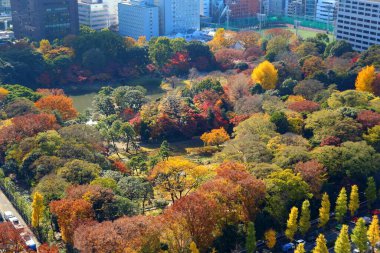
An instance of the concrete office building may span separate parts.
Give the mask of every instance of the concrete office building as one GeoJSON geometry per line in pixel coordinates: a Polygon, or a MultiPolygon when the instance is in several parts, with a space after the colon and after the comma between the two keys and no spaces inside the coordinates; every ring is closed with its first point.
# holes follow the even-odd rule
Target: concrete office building
{"type": "Polygon", "coordinates": [[[200,0],[200,15],[206,17],[210,17],[211,15],[210,8],[211,10],[211,4],[210,0],[200,0]]]}
{"type": "Polygon", "coordinates": [[[153,37],[159,36],[159,12],[158,7],[154,6],[147,1],[141,0],[134,0],[131,1],[119,3],[118,12],[119,10],[119,34],[123,36],[127,36],[132,37],[136,39],[141,36],[145,36],[148,41],[153,37]]]}
{"type": "Polygon", "coordinates": [[[85,25],[95,30],[99,30],[110,27],[111,23],[108,9],[108,5],[101,0],[78,0],[78,16],[80,25],[85,25]]]}
{"type": "Polygon", "coordinates": [[[2,15],[6,14],[10,14],[11,13],[11,9],[10,0],[0,0],[0,14],[2,15]]]}
{"type": "Polygon", "coordinates": [[[258,0],[236,0],[234,4],[230,4],[231,16],[231,18],[240,18],[255,17],[258,12],[259,14],[260,10],[260,1],[258,0]]]}
{"type": "Polygon", "coordinates": [[[62,38],[70,34],[75,34],[79,31],[78,16],[78,5],[77,0],[11,0],[13,26],[16,38],[21,38],[28,37],[37,40],[46,39],[53,40],[57,38],[62,38]]]}
{"type": "Polygon", "coordinates": [[[159,7],[159,15],[160,35],[169,35],[177,33],[185,33],[188,31],[200,30],[200,0],[154,0],[154,4],[159,7]]]}
{"type": "Polygon", "coordinates": [[[316,20],[321,22],[330,23],[334,22],[334,21],[336,17],[337,5],[337,1],[335,0],[318,0],[317,5],[316,16],[316,20]]]}
{"type": "Polygon", "coordinates": [[[285,14],[286,4],[285,0],[264,0],[263,3],[264,13],[268,15],[281,16],[285,14]]]}
{"type": "Polygon", "coordinates": [[[380,44],[380,0],[340,0],[338,6],[335,34],[337,40],[345,40],[351,44],[355,50],[362,51],[375,44],[380,44]]]}
{"type": "Polygon", "coordinates": [[[287,1],[286,7],[287,13],[285,13],[289,16],[302,16],[305,14],[304,11],[305,10],[303,1],[301,0],[293,0],[291,1],[287,1]]]}
{"type": "Polygon", "coordinates": [[[315,20],[316,16],[317,4],[317,0],[305,0],[305,18],[309,19],[310,20],[315,20]]]}

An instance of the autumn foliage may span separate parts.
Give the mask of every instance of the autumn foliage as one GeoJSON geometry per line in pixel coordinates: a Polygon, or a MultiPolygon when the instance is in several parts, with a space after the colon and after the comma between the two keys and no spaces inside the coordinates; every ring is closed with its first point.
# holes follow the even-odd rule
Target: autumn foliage
{"type": "Polygon", "coordinates": [[[3,252],[7,252],[11,253],[16,252],[23,252],[26,248],[26,246],[21,237],[19,231],[16,230],[13,225],[9,222],[2,222],[4,223],[0,223],[0,251],[3,252]]]}
{"type": "Polygon", "coordinates": [[[371,66],[367,66],[360,71],[357,77],[355,84],[356,89],[360,91],[374,92],[375,90],[373,85],[376,78],[376,75],[375,68],[372,64],[371,66]]]}
{"type": "Polygon", "coordinates": [[[121,253],[124,252],[140,252],[140,250],[144,248],[148,252],[159,252],[160,243],[159,242],[159,234],[161,226],[157,219],[151,216],[136,216],[132,217],[126,217],[118,219],[113,222],[109,221],[101,223],[91,222],[78,227],[74,234],[74,247],[82,252],[101,252],[105,249],[109,252],[121,253]]]}
{"type": "Polygon", "coordinates": [[[362,110],[357,116],[357,121],[361,123],[362,124],[364,128],[371,128],[375,126],[376,125],[380,125],[380,113],[375,112],[368,110],[362,110]]]}
{"type": "Polygon", "coordinates": [[[213,146],[214,145],[218,146],[223,143],[229,140],[230,138],[228,134],[224,128],[219,128],[221,129],[214,129],[210,132],[209,133],[205,133],[200,137],[203,142],[207,145],[213,146]]]}
{"type": "Polygon", "coordinates": [[[261,63],[253,70],[252,77],[253,81],[261,85],[263,89],[268,90],[276,88],[276,87],[278,80],[278,71],[274,66],[273,64],[268,61],[265,61],[261,63]]]}
{"type": "Polygon", "coordinates": [[[320,105],[317,103],[312,101],[306,100],[302,101],[300,101],[294,102],[288,105],[288,109],[298,112],[308,112],[308,113],[316,111],[320,108],[320,105]]]}
{"type": "Polygon", "coordinates": [[[21,140],[22,138],[29,137],[33,136],[40,132],[57,128],[56,120],[55,116],[50,114],[43,113],[41,114],[30,114],[16,117],[12,119],[12,124],[1,129],[0,134],[0,142],[1,144],[13,142],[21,140]]]}
{"type": "Polygon", "coordinates": [[[50,210],[52,214],[57,216],[58,220],[59,227],[61,232],[62,238],[66,243],[73,244],[73,234],[78,225],[82,223],[87,222],[92,220],[94,216],[94,212],[90,203],[82,199],[72,200],[62,199],[64,200],[54,201],[50,203],[50,210]]]}
{"type": "Polygon", "coordinates": [[[55,111],[59,112],[62,117],[63,120],[69,120],[74,118],[79,114],[73,106],[73,102],[72,99],[63,95],[50,95],[45,97],[44,97],[37,101],[35,105],[43,111],[50,113],[54,112],[55,111]]]}

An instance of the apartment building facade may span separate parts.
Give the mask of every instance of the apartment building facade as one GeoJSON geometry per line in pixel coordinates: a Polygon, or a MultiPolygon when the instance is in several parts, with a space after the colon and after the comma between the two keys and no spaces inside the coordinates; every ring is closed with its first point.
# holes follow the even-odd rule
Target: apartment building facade
{"type": "Polygon", "coordinates": [[[337,40],[345,40],[352,44],[353,48],[358,51],[362,51],[375,44],[380,44],[380,0],[340,0],[338,6],[335,34],[337,40]]]}

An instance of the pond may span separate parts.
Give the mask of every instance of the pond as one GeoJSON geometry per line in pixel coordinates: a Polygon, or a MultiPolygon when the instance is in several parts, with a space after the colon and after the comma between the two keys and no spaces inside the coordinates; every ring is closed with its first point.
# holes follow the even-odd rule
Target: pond
{"type": "Polygon", "coordinates": [[[72,88],[70,87],[65,91],[73,100],[74,105],[78,112],[83,113],[86,109],[90,109],[92,106],[92,102],[94,97],[101,88],[102,86],[106,86],[108,85],[114,87],[114,88],[123,85],[127,85],[134,86],[138,85],[143,86],[147,91],[147,97],[153,100],[160,98],[165,92],[160,86],[162,79],[156,78],[144,77],[140,77],[142,78],[136,79],[131,81],[118,84],[109,84],[105,85],[99,84],[95,84],[83,86],[79,89],[76,87],[72,88]]]}
{"type": "Polygon", "coordinates": [[[77,112],[83,113],[88,109],[92,107],[92,103],[94,96],[98,93],[93,92],[91,93],[80,95],[74,95],[70,96],[73,100],[74,107],[79,111],[77,112]]]}
{"type": "MultiPolygon", "coordinates": [[[[74,108],[75,107],[79,113],[83,113],[87,110],[85,109],[91,109],[92,105],[92,102],[94,98],[97,93],[93,92],[91,93],[79,95],[73,95],[69,96],[73,99],[74,108]]],[[[164,91],[160,91],[155,93],[151,92],[148,91],[147,97],[152,100],[158,99],[158,98],[162,97],[165,93],[164,91]]]]}

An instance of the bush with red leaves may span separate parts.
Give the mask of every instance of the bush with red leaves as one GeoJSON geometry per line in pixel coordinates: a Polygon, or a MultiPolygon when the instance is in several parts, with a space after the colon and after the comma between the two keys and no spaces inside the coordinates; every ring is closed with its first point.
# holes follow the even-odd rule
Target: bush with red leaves
{"type": "Polygon", "coordinates": [[[319,110],[320,106],[318,103],[312,101],[306,100],[302,101],[300,101],[294,102],[288,105],[288,109],[298,112],[309,113],[319,110]]]}
{"type": "Polygon", "coordinates": [[[359,113],[358,112],[357,121],[360,122],[363,126],[365,128],[371,128],[375,126],[376,125],[380,125],[380,114],[369,110],[364,110],[359,113]]]}

